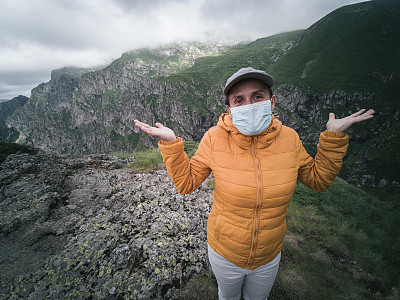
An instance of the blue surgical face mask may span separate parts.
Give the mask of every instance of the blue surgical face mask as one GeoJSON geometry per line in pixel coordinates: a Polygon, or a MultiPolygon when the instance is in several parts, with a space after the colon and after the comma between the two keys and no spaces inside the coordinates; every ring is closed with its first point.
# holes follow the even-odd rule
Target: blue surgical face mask
{"type": "Polygon", "coordinates": [[[251,104],[235,107],[230,108],[233,124],[242,134],[250,136],[259,134],[260,133],[267,129],[270,124],[272,119],[271,100],[263,101],[251,104]]]}

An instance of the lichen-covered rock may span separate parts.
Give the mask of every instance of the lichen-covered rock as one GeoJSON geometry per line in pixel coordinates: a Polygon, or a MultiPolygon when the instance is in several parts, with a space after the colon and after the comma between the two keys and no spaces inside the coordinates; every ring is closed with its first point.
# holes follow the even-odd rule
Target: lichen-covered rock
{"type": "Polygon", "coordinates": [[[49,214],[51,206],[57,202],[61,196],[61,189],[66,172],[65,166],[57,160],[55,156],[45,154],[41,151],[38,155],[20,154],[14,154],[9,156],[4,163],[0,165],[0,232],[6,234],[12,232],[18,227],[22,227],[30,225],[35,222],[39,221],[43,222],[49,214]]]}
{"type": "MultiPolygon", "coordinates": [[[[134,174],[128,168],[113,168],[129,162],[106,156],[93,156],[76,159],[39,155],[17,155],[9,157],[1,167],[2,197],[2,229],[0,240],[9,242],[10,247],[0,249],[6,251],[23,245],[25,253],[14,252],[13,261],[24,254],[31,255],[34,261],[26,260],[24,266],[14,269],[12,259],[2,261],[7,271],[2,274],[0,300],[15,297],[27,299],[84,299],[88,298],[101,299],[177,299],[185,285],[193,276],[208,269],[206,234],[206,222],[212,201],[212,192],[203,186],[190,195],[179,195],[165,170],[134,174]],[[36,203],[22,192],[18,209],[11,204],[28,185],[31,195],[39,195],[46,205],[36,203]],[[4,217],[16,212],[22,217],[15,219],[4,217]]],[[[8,255],[5,251],[2,256],[8,255]]]]}

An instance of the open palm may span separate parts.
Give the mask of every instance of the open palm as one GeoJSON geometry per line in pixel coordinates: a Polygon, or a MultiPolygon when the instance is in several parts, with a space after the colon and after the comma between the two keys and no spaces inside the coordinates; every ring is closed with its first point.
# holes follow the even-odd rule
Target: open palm
{"type": "Polygon", "coordinates": [[[372,118],[375,111],[372,109],[366,111],[366,109],[361,109],[361,110],[355,113],[344,118],[338,119],[335,118],[335,114],[334,113],[330,113],[329,115],[329,119],[326,125],[326,127],[328,131],[339,132],[343,132],[351,126],[356,123],[358,123],[372,118]]]}
{"type": "Polygon", "coordinates": [[[151,126],[145,123],[141,122],[137,120],[134,120],[134,122],[135,126],[139,127],[142,131],[152,136],[154,136],[159,138],[164,141],[168,142],[172,142],[176,140],[176,137],[174,133],[170,128],[166,127],[161,124],[157,122],[155,125],[157,126],[155,127],[151,126]]]}

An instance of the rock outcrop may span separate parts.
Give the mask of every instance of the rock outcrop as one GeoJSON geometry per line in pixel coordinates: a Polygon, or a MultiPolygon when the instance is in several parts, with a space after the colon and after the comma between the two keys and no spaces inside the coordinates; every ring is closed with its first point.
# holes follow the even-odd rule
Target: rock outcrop
{"type": "Polygon", "coordinates": [[[0,165],[0,243],[1,285],[0,299],[18,298],[27,299],[148,299],[152,298],[175,299],[179,298],[187,282],[199,272],[209,272],[206,239],[206,222],[212,201],[212,191],[203,186],[190,195],[179,195],[165,170],[158,170],[153,173],[134,173],[128,168],[122,168],[128,161],[104,155],[91,156],[75,159],[60,157],[40,151],[37,155],[19,153],[8,156],[5,162],[0,165]]]}

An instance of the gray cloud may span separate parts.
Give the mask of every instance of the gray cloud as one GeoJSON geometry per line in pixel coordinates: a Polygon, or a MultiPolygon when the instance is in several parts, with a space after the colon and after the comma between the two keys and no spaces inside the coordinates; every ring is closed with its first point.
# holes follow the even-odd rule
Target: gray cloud
{"type": "Polygon", "coordinates": [[[161,0],[65,0],[61,1],[45,0],[2,0],[0,6],[0,98],[11,98],[19,94],[29,95],[29,90],[42,82],[50,79],[51,70],[69,65],[87,67],[105,64],[118,57],[124,52],[135,48],[156,46],[173,42],[194,40],[203,41],[208,39],[227,40],[254,39],[286,31],[306,28],[331,11],[341,6],[362,1],[352,0],[174,0],[169,1],[161,0]]]}

